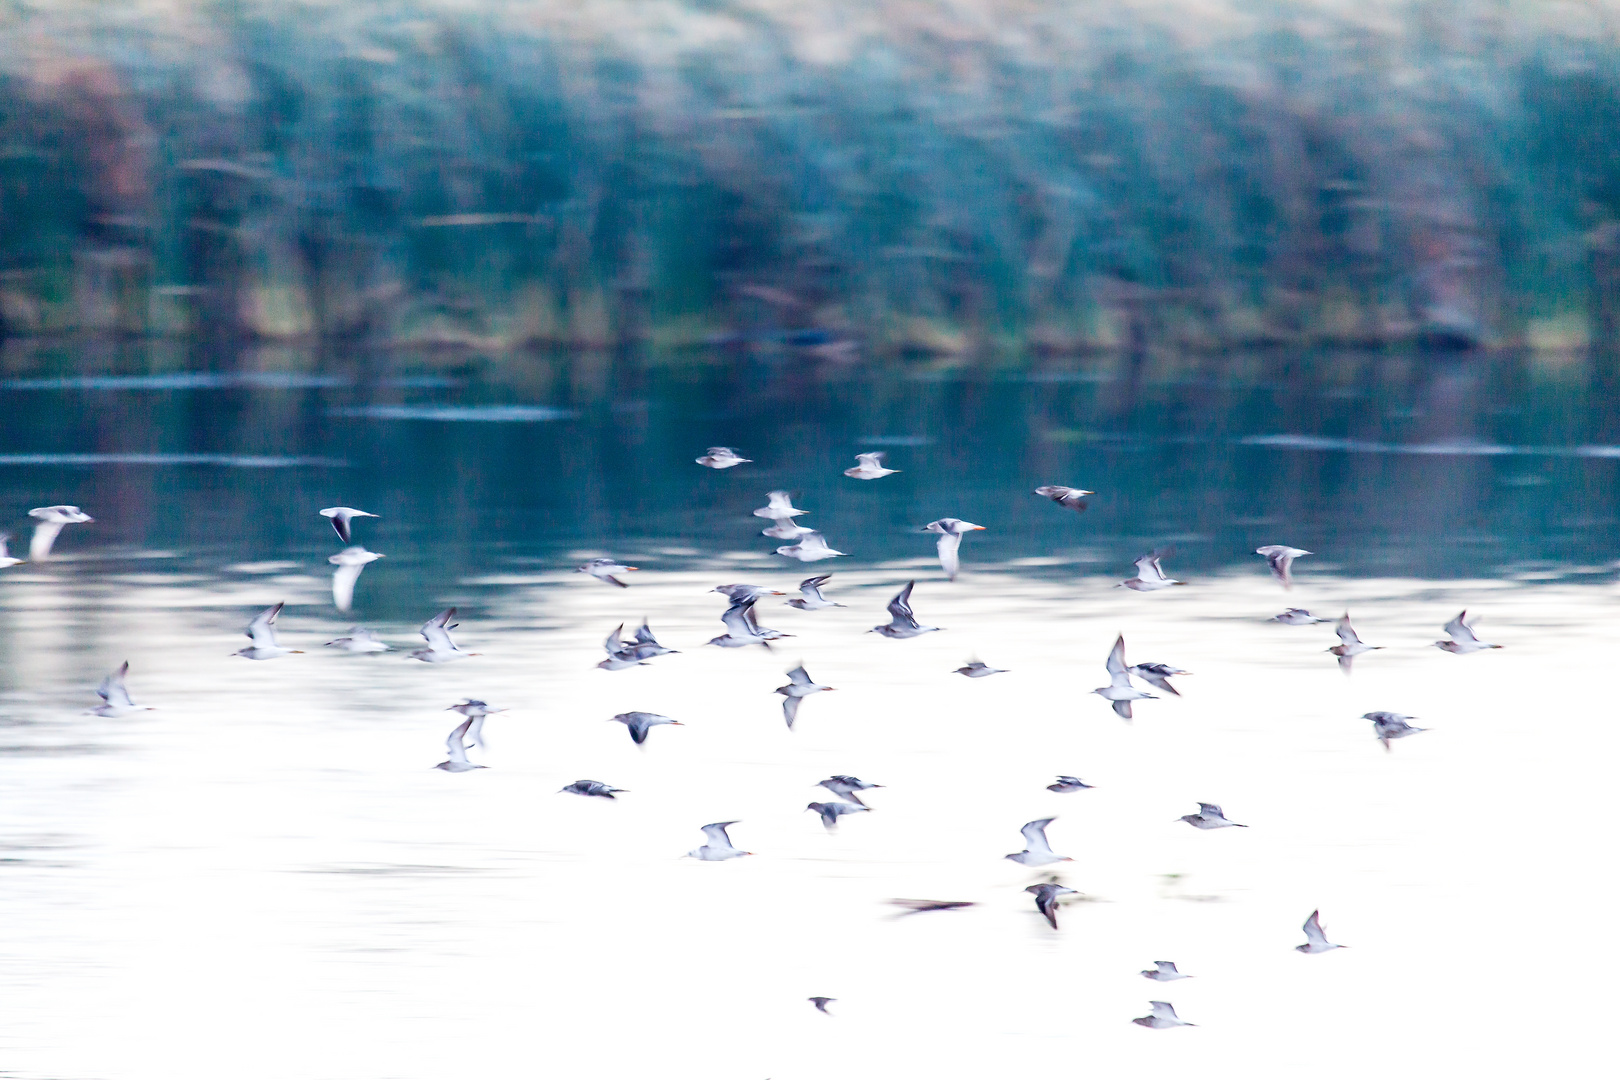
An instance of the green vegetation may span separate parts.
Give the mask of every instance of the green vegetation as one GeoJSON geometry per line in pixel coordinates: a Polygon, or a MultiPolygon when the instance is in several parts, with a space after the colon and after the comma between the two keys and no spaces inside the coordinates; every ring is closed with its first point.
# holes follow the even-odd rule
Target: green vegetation
{"type": "Polygon", "coordinates": [[[0,0],[0,331],[13,336],[81,332],[509,348],[647,342],[663,350],[718,341],[788,341],[836,355],[917,351],[993,359],[1163,344],[1189,350],[1261,343],[1579,345],[1620,325],[1620,55],[1612,0],[1577,6],[1490,0],[1342,3],[1167,0],[1138,6],[1065,0],[791,0],[196,2],[97,4],[0,0]]]}

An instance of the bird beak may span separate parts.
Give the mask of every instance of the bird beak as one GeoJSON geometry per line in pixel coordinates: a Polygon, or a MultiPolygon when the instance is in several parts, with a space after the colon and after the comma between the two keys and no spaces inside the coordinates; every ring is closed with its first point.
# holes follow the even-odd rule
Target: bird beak
{"type": "Polygon", "coordinates": [[[635,571],[640,569],[639,567],[627,566],[625,571],[635,571]]]}
{"type": "Polygon", "coordinates": [[[673,726],[684,726],[683,722],[677,721],[672,721],[669,723],[673,726]]]}
{"type": "Polygon", "coordinates": [[[987,527],[979,526],[973,526],[974,530],[980,531],[985,531],[987,527]]]}

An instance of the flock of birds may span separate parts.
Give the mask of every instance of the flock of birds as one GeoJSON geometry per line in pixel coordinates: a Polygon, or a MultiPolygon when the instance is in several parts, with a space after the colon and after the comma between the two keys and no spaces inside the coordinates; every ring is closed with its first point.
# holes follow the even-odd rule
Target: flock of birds
{"type": "MultiPolygon", "coordinates": [[[[1134,703],[1159,697],[1136,686],[1137,681],[1172,696],[1180,696],[1170,679],[1192,674],[1166,662],[1126,663],[1124,637],[1118,637],[1105,662],[1109,683],[1094,690],[1123,719],[1132,720],[1134,703]]],[[[769,587],[736,583],[714,588],[730,602],[720,618],[725,631],[705,644],[723,648],[764,647],[788,635],[760,625],[754,608],[763,597],[787,595],[769,587]]],[[[794,542],[775,548],[778,555],[808,563],[841,556],[820,533],[794,522],[807,511],[794,507],[788,491],[773,491],[754,515],[771,522],[762,535],[794,542]]],[[[346,506],[321,509],[345,547],[330,557],[334,607],[348,613],[363,567],[383,556],[353,542],[353,521],[378,516],[346,506]]],[[[447,757],[433,768],[457,774],[487,767],[470,761],[468,751],[481,747],[485,718],[506,710],[470,698],[448,709],[462,718],[446,738],[447,757]]],[[[633,636],[625,639],[623,623],[607,636],[599,668],[615,672],[677,652],[661,645],[645,620],[633,636]]],[[[860,793],[880,786],[849,775],[835,775],[818,782],[832,797],[807,804],[831,831],[843,817],[870,811],[860,793]]],[[[1292,606],[1270,620],[1291,627],[1333,622],[1340,644],[1327,649],[1349,676],[1355,657],[1382,647],[1363,643],[1346,613],[1335,621],[1292,606]]],[[[441,610],[418,629],[426,645],[408,654],[413,659],[438,665],[478,655],[461,650],[452,638],[456,608],[441,610]]],[[[35,523],[28,559],[46,562],[63,527],[95,520],[75,506],[59,505],[30,510],[35,523]]],[[[281,646],[275,628],[283,603],[260,611],[245,630],[251,643],[232,655],[264,662],[303,651],[281,646]]],[[[951,516],[928,523],[922,531],[937,535],[938,561],[950,581],[958,577],[963,537],[986,527],[951,516]]],[[[916,582],[910,580],[887,604],[889,619],[868,631],[892,639],[910,639],[942,629],[920,623],[910,603],[916,582]]],[[[1023,824],[1024,849],[1004,857],[1031,869],[1074,860],[1054,852],[1045,833],[1055,816],[1023,824]]],[[[806,697],[836,689],[816,683],[802,663],[787,673],[788,683],[778,689],[786,725],[791,731],[806,697]]],[[[150,709],[134,703],[126,686],[127,660],[97,687],[103,704],[88,711],[108,718],[150,709]]],[[[753,854],[734,845],[727,830],[736,820],[702,825],[704,843],[687,854],[698,861],[720,862],[753,854]]],[[[1160,562],[1170,551],[1156,549],[1135,561],[1137,574],[1119,586],[1147,593],[1184,584],[1164,573],[1160,562]]],[[[1501,647],[1478,638],[1464,610],[1444,626],[1446,637],[1433,645],[1456,655],[1501,647]]],[[[1387,710],[1363,714],[1387,752],[1393,741],[1428,730],[1408,723],[1415,718],[1387,710]]],[[[1292,563],[1313,552],[1281,545],[1267,545],[1256,550],[1285,589],[1292,589],[1292,563]]],[[[1055,931],[1062,897],[1077,892],[1052,880],[1026,887],[1038,911],[1055,931]]],[[[832,574],[804,578],[789,605],[807,613],[842,606],[822,594],[832,574]]],[[[637,746],[644,745],[654,727],[681,723],[664,715],[637,711],[614,716],[637,746]]],[[[325,646],[355,653],[387,652],[391,646],[357,625],[325,646]]],[[[1200,802],[1197,810],[1178,819],[1200,830],[1248,827],[1228,819],[1218,804],[1200,802]]],[[[611,586],[629,588],[622,577],[638,568],[598,557],[576,569],[611,586]]],[[[1049,484],[1033,492],[1077,513],[1086,511],[1091,490],[1049,484]]],[[[1326,938],[1317,910],[1302,924],[1306,942],[1295,947],[1301,954],[1320,954],[1344,948],[1326,938]]],[[[1149,1014],[1131,1022],[1154,1030],[1187,1026],[1169,1002],[1151,1001],[1149,1014]]],[[[895,474],[878,452],[861,454],[845,476],[868,481],[895,474]]],[[[897,899],[891,902],[908,914],[969,908],[975,901],[897,899]]],[[[561,793],[612,800],[625,790],[584,778],[561,788],[561,793]]],[[[712,447],[696,464],[721,471],[751,462],[731,448],[712,447]]],[[[1189,978],[1171,961],[1159,960],[1140,974],[1160,984],[1189,978]]],[[[975,658],[954,672],[975,679],[1006,673],[975,658]]],[[[1047,790],[1067,794],[1091,788],[1077,776],[1060,776],[1047,790]]],[[[9,556],[6,535],[0,533],[0,570],[28,561],[9,556]]],[[[835,998],[816,996],[808,999],[823,1014],[835,998]]]]}

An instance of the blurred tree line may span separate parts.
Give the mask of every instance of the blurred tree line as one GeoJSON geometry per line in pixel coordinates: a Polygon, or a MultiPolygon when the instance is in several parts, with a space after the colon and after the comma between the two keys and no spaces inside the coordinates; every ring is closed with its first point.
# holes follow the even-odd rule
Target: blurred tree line
{"type": "Polygon", "coordinates": [[[990,357],[1164,347],[1194,350],[1265,344],[1579,347],[1590,342],[1612,372],[1620,333],[1620,62],[1614,2],[1543,6],[1498,0],[1369,1],[1354,12],[1326,1],[1172,0],[1138,7],[1071,0],[912,2],[905,0],[536,0],[512,3],[140,1],[119,5],[0,0],[0,336],[103,334],[512,348],[543,344],[680,346],[772,342],[838,357],[915,352],[990,357]]]}

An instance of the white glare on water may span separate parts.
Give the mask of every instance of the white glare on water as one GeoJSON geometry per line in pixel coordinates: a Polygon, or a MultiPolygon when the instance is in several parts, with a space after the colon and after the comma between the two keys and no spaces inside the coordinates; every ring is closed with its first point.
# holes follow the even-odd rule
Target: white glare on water
{"type": "MultiPolygon", "coordinates": [[[[797,595],[791,569],[640,574],[626,591],[565,571],[491,589],[484,607],[464,604],[457,644],[483,655],[440,667],[409,661],[415,626],[374,626],[397,650],[369,657],[320,649],[350,624],[333,618],[316,569],[231,590],[191,577],[22,574],[5,581],[8,751],[1,756],[7,929],[0,951],[0,1059],[7,1076],[138,1080],[598,1077],[1000,1077],[1034,1068],[1080,1068],[1092,1075],[1546,1075],[1594,1048],[1611,953],[1607,779],[1619,740],[1602,696],[1611,649],[1607,591],[1558,585],[1319,578],[1285,594],[1259,568],[1144,597],[1102,580],[1037,580],[975,566],[953,585],[925,576],[912,599],[919,619],[944,631],[899,642],[868,633],[907,571],[838,572],[824,592],[847,607],[807,613],[761,600],[760,622],[795,636],[764,648],[707,649],[726,600],[705,590],[726,581],[760,581],[797,595]],[[1133,663],[1173,663],[1183,697],[1139,702],[1129,724],[1091,693],[1118,632],[1133,663]],[[1264,621],[1290,604],[1334,616],[1347,605],[1371,652],[1346,680],[1328,653],[1332,626],[1284,627],[1264,621]],[[489,719],[476,773],[435,772],[463,697],[511,708],[489,719]],[[596,670],[606,632],[645,617],[674,654],[620,673],[596,670]],[[282,643],[309,653],[256,664],[229,656],[251,614],[283,597],[282,643]],[[885,785],[831,834],[805,808],[833,772],[885,785]],[[83,714],[101,677],[128,658],[134,699],[159,711],[112,719],[83,714]],[[1052,816],[1051,845],[1076,861],[1030,870],[1008,861],[1024,821],[1052,816]],[[1429,645],[1464,605],[1502,650],[1454,658],[1429,645]],[[831,692],[808,697],[790,734],[773,690],[801,659],[831,692]],[[721,864],[684,859],[707,822],[733,820],[732,840],[755,855],[721,864]],[[1082,894],[1049,929],[1024,888],[1052,873],[1082,894]],[[1362,713],[1400,711],[1431,730],[1382,750],[1362,713]],[[635,709],[673,717],[638,749],[610,716],[635,709]],[[1176,819],[1213,801],[1250,828],[1199,832],[1176,819]],[[894,897],[978,901],[968,910],[894,917],[894,897]],[[1336,953],[1300,956],[1301,922],[1318,907],[1336,953]],[[1166,999],[1192,1027],[1157,1033],[1130,1024],[1166,999]],[[628,789],[615,802],[557,793],[580,778],[628,789]],[[1196,978],[1160,985],[1136,974],[1162,958],[1196,978]],[[974,655],[1010,672],[973,681],[951,673],[974,655]],[[1096,786],[1070,795],[1044,790],[1061,773],[1096,786]],[[808,997],[837,998],[822,1016],[808,997]]],[[[422,597],[422,619],[458,597],[422,597]]]]}

